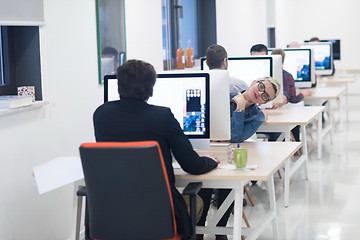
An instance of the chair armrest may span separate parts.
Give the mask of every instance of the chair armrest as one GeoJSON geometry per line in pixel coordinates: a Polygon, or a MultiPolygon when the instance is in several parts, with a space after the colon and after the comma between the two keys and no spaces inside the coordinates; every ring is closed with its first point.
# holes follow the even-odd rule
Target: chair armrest
{"type": "Polygon", "coordinates": [[[189,196],[190,208],[190,215],[192,231],[191,240],[195,239],[196,233],[197,213],[196,200],[197,194],[200,190],[202,186],[202,182],[192,182],[188,184],[183,191],[183,195],[187,195],[189,196]]]}
{"type": "Polygon", "coordinates": [[[86,186],[79,186],[79,188],[76,193],[78,197],[79,195],[79,197],[82,196],[86,196],[87,191],[86,190],[86,186]]]}
{"type": "Polygon", "coordinates": [[[202,182],[191,182],[184,188],[183,193],[185,195],[190,195],[188,196],[192,195],[197,194],[200,190],[202,186],[202,182]]]}

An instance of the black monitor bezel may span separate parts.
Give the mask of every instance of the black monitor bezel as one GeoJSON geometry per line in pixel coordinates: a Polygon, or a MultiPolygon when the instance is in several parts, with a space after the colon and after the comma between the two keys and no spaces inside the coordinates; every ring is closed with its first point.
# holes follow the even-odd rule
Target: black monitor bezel
{"type": "Polygon", "coordinates": [[[108,102],[108,85],[109,87],[108,83],[109,79],[117,79],[116,76],[117,75],[105,75],[104,78],[104,103],[107,102],[108,102]]]}
{"type": "MultiPolygon", "coordinates": [[[[273,77],[273,60],[271,56],[264,55],[260,56],[253,56],[255,55],[247,57],[246,56],[242,57],[227,57],[228,61],[237,60],[257,60],[261,59],[261,60],[265,59],[269,59],[270,61],[270,76],[273,77]]],[[[204,70],[204,66],[206,59],[206,57],[203,57],[199,60],[201,61],[200,64],[201,64],[200,66],[201,70],[204,70]]]]}

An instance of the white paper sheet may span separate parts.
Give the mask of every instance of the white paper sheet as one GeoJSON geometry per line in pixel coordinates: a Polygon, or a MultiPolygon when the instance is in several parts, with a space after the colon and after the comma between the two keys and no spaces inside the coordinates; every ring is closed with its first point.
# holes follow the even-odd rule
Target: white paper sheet
{"type": "Polygon", "coordinates": [[[221,169],[234,170],[253,170],[259,167],[257,166],[259,165],[248,165],[244,168],[235,168],[237,167],[233,164],[226,164],[228,165],[224,165],[220,166],[221,169]]]}
{"type": "Polygon", "coordinates": [[[84,178],[83,173],[80,157],[59,157],[40,165],[33,168],[33,172],[35,177],[38,188],[40,194],[42,194],[55,189],[74,182],[84,178]]]}

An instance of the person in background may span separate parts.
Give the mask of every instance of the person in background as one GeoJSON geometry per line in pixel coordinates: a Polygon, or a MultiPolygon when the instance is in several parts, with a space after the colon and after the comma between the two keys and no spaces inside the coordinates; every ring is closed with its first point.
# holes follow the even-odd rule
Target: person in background
{"type": "MultiPolygon", "coordinates": [[[[206,63],[208,66],[210,70],[216,69],[227,70],[228,68],[228,57],[227,52],[224,47],[220,45],[215,44],[210,46],[209,46],[206,51],[206,63]]],[[[248,89],[248,85],[243,81],[237,78],[230,75],[229,80],[229,85],[230,83],[229,90],[231,92],[238,92],[244,89],[248,89]]]]}
{"type": "Polygon", "coordinates": [[[253,45],[250,50],[250,55],[267,55],[268,49],[266,45],[262,44],[255,44],[257,45],[253,45]]]}
{"type": "MultiPolygon", "coordinates": [[[[293,77],[290,73],[283,69],[283,90],[285,98],[285,99],[284,103],[274,103],[273,106],[274,109],[282,106],[286,103],[288,102],[293,103],[297,103],[301,101],[302,101],[305,96],[311,96],[312,91],[308,89],[306,89],[302,90],[302,93],[296,94],[295,82],[293,77]]],[[[271,55],[281,55],[282,57],[282,63],[284,64],[285,57],[285,53],[283,49],[273,49],[271,55]]],[[[301,127],[297,126],[296,127],[292,129],[292,133],[296,141],[300,141],[300,128],[301,127]]],[[[280,133],[269,133],[269,141],[276,141],[277,139],[280,135],[280,133]]]]}
{"type": "MultiPolygon", "coordinates": [[[[234,143],[242,142],[252,136],[265,119],[265,115],[258,105],[266,103],[274,99],[279,93],[281,85],[276,80],[270,77],[265,77],[253,81],[251,85],[248,89],[242,89],[242,91],[230,93],[231,135],[230,142],[236,142],[234,143]]],[[[205,224],[211,201],[211,197],[214,189],[204,188],[200,190],[199,195],[203,200],[204,206],[202,215],[197,223],[198,226],[205,226],[205,224]]],[[[219,208],[231,191],[230,189],[219,189],[217,200],[218,205],[216,206],[219,208]]],[[[227,210],[218,223],[217,226],[226,226],[232,210],[233,208],[233,203],[227,210]]],[[[226,240],[228,239],[226,235],[216,235],[216,240],[226,240]]],[[[197,234],[196,240],[203,240],[203,234],[197,234]]]]}
{"type": "Polygon", "coordinates": [[[175,180],[174,171],[172,165],[173,155],[184,171],[190,174],[203,174],[208,172],[217,167],[218,163],[215,156],[210,153],[204,156],[200,156],[194,151],[188,138],[183,132],[178,122],[169,108],[147,104],[147,100],[153,95],[153,87],[155,84],[157,75],[152,65],[140,60],[129,60],[117,69],[118,91],[121,99],[116,101],[107,102],[97,108],[93,115],[93,121],[96,141],[101,142],[153,141],[157,141],[160,145],[166,167],[175,208],[175,214],[178,230],[183,239],[188,239],[192,233],[190,219],[184,199],[175,186],[175,180]]]}
{"type": "Polygon", "coordinates": [[[317,37],[313,37],[308,41],[311,42],[320,42],[320,39],[317,37]]]}
{"type": "Polygon", "coordinates": [[[115,73],[116,70],[119,65],[119,54],[117,50],[113,47],[104,47],[101,53],[101,58],[113,59],[113,64],[111,73],[115,73]]]}
{"type": "MultiPolygon", "coordinates": [[[[268,54],[268,50],[267,46],[266,46],[262,44],[255,44],[257,45],[253,45],[250,50],[250,55],[266,55],[268,54]]],[[[284,100],[280,103],[273,103],[272,106],[273,109],[280,107],[287,103],[287,100],[284,94],[283,99],[284,100]]]]}
{"type": "Polygon", "coordinates": [[[299,42],[294,41],[290,43],[287,45],[287,48],[301,48],[301,46],[299,42]]]}

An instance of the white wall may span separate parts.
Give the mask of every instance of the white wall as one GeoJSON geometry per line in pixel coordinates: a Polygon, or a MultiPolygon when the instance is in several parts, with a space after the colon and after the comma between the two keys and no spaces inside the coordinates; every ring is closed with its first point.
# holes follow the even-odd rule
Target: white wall
{"type": "Polygon", "coordinates": [[[162,50],[162,23],[161,0],[125,0],[125,6],[126,12],[125,16],[126,28],[127,59],[140,59],[149,62],[155,67],[156,71],[160,71],[163,70],[162,50]]]}
{"type": "Polygon", "coordinates": [[[358,40],[360,37],[360,29],[357,25],[360,21],[360,16],[358,12],[360,8],[360,2],[355,0],[345,0],[341,1],[333,0],[304,0],[300,1],[288,0],[275,0],[276,8],[276,28],[277,46],[282,48],[292,41],[297,41],[301,42],[315,36],[321,39],[326,39],[330,38],[341,39],[341,61],[335,61],[336,69],[345,68],[360,68],[360,58],[359,60],[360,48],[358,47],[358,40]]]}
{"type": "Polygon", "coordinates": [[[1,193],[0,202],[0,240],[9,240],[34,239],[38,240],[57,239],[62,240],[69,239],[73,225],[72,212],[73,189],[69,186],[39,196],[31,168],[59,156],[78,155],[78,147],[81,142],[94,141],[92,126],[92,112],[102,101],[102,88],[98,84],[96,40],[95,7],[95,1],[79,0],[75,1],[67,0],[60,1],[54,0],[44,0],[46,26],[41,27],[41,48],[43,96],[50,104],[42,108],[6,115],[0,117],[0,170],[2,168],[0,184],[1,193]]]}
{"type": "Polygon", "coordinates": [[[229,56],[234,56],[249,55],[250,49],[252,45],[260,43],[267,45],[267,29],[266,0],[241,0],[243,1],[235,0],[217,0],[216,3],[217,38],[217,43],[225,47],[229,56]]]}

